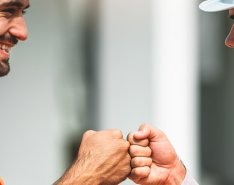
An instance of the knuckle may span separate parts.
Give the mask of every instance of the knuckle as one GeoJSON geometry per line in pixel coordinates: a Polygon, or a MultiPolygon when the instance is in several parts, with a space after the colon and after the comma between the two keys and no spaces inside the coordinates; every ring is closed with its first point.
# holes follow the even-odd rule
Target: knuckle
{"type": "Polygon", "coordinates": [[[153,161],[151,157],[149,157],[148,159],[147,157],[147,162],[148,164],[146,165],[151,166],[152,165],[152,161],[153,161]]]}
{"type": "Polygon", "coordinates": [[[130,143],[130,144],[134,144],[134,139],[133,135],[135,135],[133,133],[129,133],[127,139],[130,143]]]}
{"type": "Polygon", "coordinates": [[[123,136],[122,131],[115,129],[117,130],[112,130],[112,133],[114,137],[119,138],[121,138],[119,139],[123,138],[123,136]]]}
{"type": "Polygon", "coordinates": [[[145,139],[141,141],[140,145],[143,146],[148,146],[149,144],[149,140],[147,139],[145,139]]]}
{"type": "Polygon", "coordinates": [[[94,134],[96,132],[92,130],[88,130],[83,134],[83,138],[86,138],[94,134]]]}
{"type": "Polygon", "coordinates": [[[129,154],[132,156],[130,157],[135,157],[137,155],[137,151],[135,145],[131,145],[129,148],[129,154]]]}
{"type": "Polygon", "coordinates": [[[114,145],[117,151],[118,149],[119,153],[121,151],[122,154],[123,152],[126,153],[128,153],[130,145],[128,141],[121,141],[123,140],[120,141],[115,143],[114,145]]]}
{"type": "Polygon", "coordinates": [[[124,148],[126,148],[128,150],[130,146],[130,143],[128,141],[124,141],[124,148]]]}
{"type": "Polygon", "coordinates": [[[150,148],[151,147],[146,147],[146,151],[148,151],[146,153],[148,154],[146,154],[148,157],[151,156],[152,152],[150,148]]]}

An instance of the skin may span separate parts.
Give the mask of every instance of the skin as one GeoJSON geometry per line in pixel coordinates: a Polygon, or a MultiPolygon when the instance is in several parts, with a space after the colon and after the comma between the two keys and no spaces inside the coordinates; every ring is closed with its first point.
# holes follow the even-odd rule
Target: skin
{"type": "Polygon", "coordinates": [[[128,134],[128,140],[131,144],[130,148],[131,162],[132,169],[129,178],[138,184],[147,185],[181,185],[186,174],[186,170],[184,166],[177,156],[176,152],[164,133],[161,131],[147,124],[140,125],[139,132],[128,134]]]}
{"type": "MultiPolygon", "coordinates": [[[[89,131],[84,134],[77,159],[68,171],[54,184],[61,185],[74,185],[80,184],[93,185],[97,184],[102,185],[113,185],[118,184],[127,178],[130,172],[130,158],[128,151],[130,144],[125,140],[124,140],[121,132],[116,130],[107,130],[98,132],[89,131]]],[[[29,0],[0,0],[0,76],[4,76],[8,74],[10,70],[9,60],[10,56],[10,52],[4,47],[11,48],[15,46],[19,40],[23,41],[27,39],[28,35],[26,23],[24,17],[25,9],[29,8],[29,0]]],[[[0,181],[0,183],[4,183],[0,181]]]]}
{"type": "MultiPolygon", "coordinates": [[[[123,140],[122,133],[116,130],[110,130],[98,132],[90,131],[85,133],[82,142],[77,159],[64,175],[55,183],[59,185],[88,184],[96,185],[95,184],[115,185],[126,179],[130,172],[130,157],[128,153],[129,145],[130,145],[127,141],[123,140]]],[[[11,48],[15,46],[19,40],[23,41],[27,39],[28,35],[26,24],[23,14],[25,13],[25,9],[29,7],[29,0],[0,0],[0,71],[0,76],[4,76],[8,74],[10,70],[9,59],[11,55],[2,48],[2,45],[6,45],[11,48]]]]}
{"type": "Polygon", "coordinates": [[[130,173],[131,169],[130,166],[130,162],[131,158],[128,152],[130,145],[128,141],[124,140],[121,131],[117,130],[105,130],[97,132],[93,131],[87,131],[83,136],[81,145],[79,150],[77,159],[74,163],[65,173],[54,185],[76,185],[80,184],[91,185],[116,185],[125,180],[130,173]]]}
{"type": "MultiPolygon", "coordinates": [[[[139,131],[133,134],[129,134],[128,138],[128,142],[124,140],[121,132],[117,130],[108,130],[97,132],[93,131],[89,131],[84,134],[77,158],[73,164],[65,173],[54,185],[75,185],[79,184],[94,185],[116,185],[125,180],[127,176],[137,184],[148,185],[180,185],[185,177],[186,171],[185,167],[178,158],[176,153],[173,147],[163,132],[148,125],[145,124],[139,127],[139,131]]],[[[23,14],[25,10],[29,7],[29,0],[0,0],[0,45],[6,45],[11,48],[15,46],[19,40],[22,41],[26,40],[28,36],[27,28],[23,14]]],[[[8,74],[10,70],[9,59],[11,54],[0,51],[0,76],[4,76],[8,74]]],[[[231,48],[234,48],[234,24],[225,40],[225,45],[231,48]]],[[[229,9],[229,16],[234,18],[234,9],[229,9]]],[[[4,184],[0,178],[0,183],[4,184]]]]}
{"type": "MultiPolygon", "coordinates": [[[[225,40],[225,44],[227,47],[234,48],[234,25],[233,25],[228,35],[225,40]]],[[[234,15],[234,9],[230,9],[229,12],[229,17],[233,19],[234,15]]]]}
{"type": "MultiPolygon", "coordinates": [[[[22,41],[26,40],[28,36],[27,28],[23,14],[24,14],[26,9],[29,8],[29,1],[27,0],[0,0],[0,77],[7,75],[9,73],[10,69],[9,60],[10,54],[9,50],[7,53],[2,49],[2,45],[6,45],[9,49],[13,47],[17,44],[19,40],[22,41]]],[[[4,184],[2,179],[0,177],[0,185],[4,184]]]]}
{"type": "MultiPolygon", "coordinates": [[[[26,40],[28,36],[27,28],[23,14],[25,13],[25,8],[26,10],[29,6],[29,1],[27,0],[0,0],[0,44],[4,44],[8,46],[9,47],[14,47],[20,39],[20,41],[22,41],[26,40]]],[[[10,54],[6,55],[1,49],[0,54],[0,76],[4,76],[7,75],[10,70],[9,61],[10,54]]]]}
{"type": "MultiPolygon", "coordinates": [[[[131,145],[130,147],[131,163],[132,168],[130,177],[135,183],[145,185],[179,185],[182,183],[186,173],[186,170],[184,166],[177,156],[175,151],[173,147],[170,143],[165,134],[161,131],[149,125],[143,124],[145,125],[141,125],[138,132],[129,134],[128,139],[131,145]],[[149,144],[144,140],[148,139],[149,144]]],[[[234,48],[234,23],[228,35],[225,40],[225,44],[227,47],[234,48]]],[[[229,17],[234,20],[234,9],[229,9],[229,17]]]]}
{"type": "MultiPolygon", "coordinates": [[[[129,142],[123,139],[121,131],[115,130],[106,130],[97,132],[93,131],[87,131],[83,136],[80,148],[76,160],[72,165],[54,185],[75,185],[79,184],[92,185],[116,185],[125,180],[127,176],[135,182],[145,184],[152,184],[156,185],[162,182],[165,184],[177,184],[174,182],[180,182],[185,173],[185,169],[179,161],[173,148],[163,133],[149,126],[141,126],[140,128],[143,132],[137,133],[128,137],[129,142]],[[130,167],[130,166],[132,166],[132,172],[130,167]],[[132,145],[130,146],[129,141],[132,145]]],[[[15,46],[18,41],[23,41],[27,39],[28,35],[26,23],[23,15],[25,11],[29,6],[29,0],[0,0],[0,76],[4,76],[8,74],[10,70],[9,60],[10,56],[10,52],[6,52],[2,45],[5,45],[11,48],[15,46]]]]}
{"type": "Polygon", "coordinates": [[[0,185],[3,185],[4,184],[2,178],[0,176],[0,185]]]}

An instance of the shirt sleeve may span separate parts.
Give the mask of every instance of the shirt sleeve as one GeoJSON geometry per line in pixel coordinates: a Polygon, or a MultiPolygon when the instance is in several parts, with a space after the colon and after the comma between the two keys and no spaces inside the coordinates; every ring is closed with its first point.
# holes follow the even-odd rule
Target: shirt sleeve
{"type": "Polygon", "coordinates": [[[187,172],[185,178],[181,185],[199,185],[190,174],[187,170],[187,172]]]}

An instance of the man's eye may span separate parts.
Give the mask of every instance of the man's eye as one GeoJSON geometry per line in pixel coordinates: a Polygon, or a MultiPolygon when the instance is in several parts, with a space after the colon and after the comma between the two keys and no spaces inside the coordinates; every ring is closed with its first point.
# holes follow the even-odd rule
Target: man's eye
{"type": "Polygon", "coordinates": [[[14,16],[20,14],[20,12],[21,12],[23,16],[26,12],[26,9],[22,10],[22,13],[20,9],[12,8],[5,8],[7,9],[0,10],[1,13],[2,11],[3,15],[4,13],[6,17],[9,17],[14,16]]]}
{"type": "Polygon", "coordinates": [[[16,12],[16,9],[12,8],[7,8],[9,9],[2,10],[2,12],[13,14],[16,12]]]}
{"type": "Polygon", "coordinates": [[[26,9],[25,11],[24,9],[22,12],[23,15],[27,13],[26,9]]]}

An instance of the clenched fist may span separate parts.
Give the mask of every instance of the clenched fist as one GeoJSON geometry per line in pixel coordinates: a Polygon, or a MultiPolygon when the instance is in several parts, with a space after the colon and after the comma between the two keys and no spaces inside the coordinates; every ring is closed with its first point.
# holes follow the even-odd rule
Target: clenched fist
{"type": "Polygon", "coordinates": [[[128,152],[130,145],[128,141],[124,140],[121,131],[117,130],[105,130],[100,132],[92,131],[87,131],[83,136],[77,159],[71,167],[55,185],[79,185],[83,184],[88,185],[116,185],[125,180],[129,174],[131,170],[130,166],[130,162],[131,158],[128,152]]]}
{"type": "Polygon", "coordinates": [[[133,133],[128,135],[128,140],[131,144],[130,149],[130,154],[132,158],[131,161],[132,169],[131,174],[129,178],[138,184],[145,185],[181,185],[186,173],[186,169],[179,159],[174,148],[169,141],[165,134],[161,131],[149,125],[144,124],[140,126],[139,131],[133,134],[133,133]]]}

